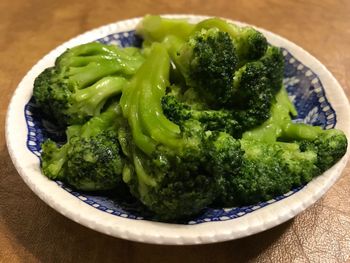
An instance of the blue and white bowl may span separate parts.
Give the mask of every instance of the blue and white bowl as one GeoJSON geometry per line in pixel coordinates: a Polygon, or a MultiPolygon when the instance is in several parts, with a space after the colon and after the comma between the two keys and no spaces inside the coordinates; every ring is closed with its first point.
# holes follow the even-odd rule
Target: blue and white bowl
{"type": "MultiPolygon", "coordinates": [[[[180,224],[174,224],[158,222],[151,217],[146,216],[139,211],[139,203],[122,201],[106,196],[91,195],[75,191],[61,182],[48,180],[40,171],[40,142],[49,137],[59,141],[61,133],[53,128],[38,112],[31,100],[34,79],[45,68],[53,65],[55,58],[68,48],[76,45],[93,41],[124,46],[137,46],[141,43],[134,30],[141,18],[136,18],[115,23],[87,32],[61,45],[43,58],[26,74],[13,95],[8,111],[6,125],[6,136],[8,148],[14,164],[24,181],[43,201],[62,214],[83,225],[112,236],[143,242],[162,244],[194,244],[218,242],[250,235],[270,228],[286,221],[302,211],[319,199],[339,177],[348,159],[349,152],[333,167],[307,184],[268,201],[249,206],[217,209],[209,208],[200,215],[180,224]]],[[[299,112],[295,121],[321,126],[326,129],[337,127],[350,136],[349,103],[340,85],[327,69],[316,59],[300,47],[283,38],[265,30],[259,29],[268,39],[269,43],[282,47],[286,65],[284,82],[290,97],[299,112]]],[[[188,19],[192,22],[197,22],[208,17],[188,15],[173,15],[168,17],[188,19]]]]}

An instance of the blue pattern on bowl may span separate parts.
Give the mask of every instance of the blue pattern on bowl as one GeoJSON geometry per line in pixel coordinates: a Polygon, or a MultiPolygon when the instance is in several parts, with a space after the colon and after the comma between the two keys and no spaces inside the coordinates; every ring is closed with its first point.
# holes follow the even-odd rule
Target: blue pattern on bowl
{"type": "MultiPolygon", "coordinates": [[[[333,128],[336,124],[336,113],[326,98],[325,92],[321,82],[317,75],[311,70],[295,58],[285,49],[283,49],[283,54],[285,58],[285,73],[284,82],[291,100],[292,100],[298,111],[298,115],[294,121],[317,125],[327,129],[333,128]]],[[[86,203],[102,211],[121,217],[133,219],[144,219],[153,220],[151,216],[146,216],[144,212],[140,211],[140,204],[135,201],[122,201],[109,196],[93,195],[75,191],[68,186],[57,180],[57,185],[81,200],[86,203]]],[[[24,112],[28,130],[27,141],[27,148],[40,159],[41,143],[48,137],[60,143],[64,137],[61,131],[55,130],[57,129],[44,119],[31,99],[25,106],[24,112]]],[[[197,224],[205,222],[228,220],[242,216],[285,198],[300,190],[302,186],[282,195],[268,201],[249,206],[218,209],[209,208],[199,216],[189,221],[181,222],[185,224],[197,224]]],[[[109,35],[96,41],[107,44],[114,44],[124,46],[140,46],[141,40],[136,36],[134,31],[129,31],[109,35]]]]}

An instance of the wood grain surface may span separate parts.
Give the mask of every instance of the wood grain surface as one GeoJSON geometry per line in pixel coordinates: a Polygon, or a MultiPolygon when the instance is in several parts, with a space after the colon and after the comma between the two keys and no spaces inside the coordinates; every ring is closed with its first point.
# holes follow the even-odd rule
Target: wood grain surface
{"type": "MultiPolygon", "coordinates": [[[[337,182],[320,201],[292,220],[272,229],[256,235],[238,240],[210,245],[175,247],[150,245],[131,242],[106,236],[79,225],[60,215],[35,196],[23,182],[12,164],[6,148],[3,127],[0,131],[0,262],[167,262],[345,262],[350,261],[350,169],[349,165],[337,182]]],[[[137,1],[115,0],[104,1],[90,0],[81,1],[65,0],[60,1],[48,0],[0,0],[0,126],[4,127],[6,111],[11,96],[17,85],[26,72],[44,55],[63,42],[83,32],[105,24],[150,13],[156,14],[167,13],[189,13],[221,16],[257,25],[281,35],[303,47],[320,60],[336,76],[349,98],[350,92],[350,80],[348,79],[350,67],[350,1],[346,0],[283,1],[275,0],[230,1],[220,0],[203,1],[197,0],[180,1],[142,0],[137,1]]]]}

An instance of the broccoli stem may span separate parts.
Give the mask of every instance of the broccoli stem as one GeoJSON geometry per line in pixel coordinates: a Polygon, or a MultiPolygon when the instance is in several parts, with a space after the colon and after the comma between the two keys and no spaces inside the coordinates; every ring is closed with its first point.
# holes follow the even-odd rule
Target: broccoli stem
{"type": "Polygon", "coordinates": [[[308,125],[307,124],[299,123],[287,123],[283,128],[283,132],[281,136],[284,140],[312,140],[316,139],[319,134],[323,131],[321,127],[308,125]]]}
{"type": "Polygon", "coordinates": [[[69,110],[70,113],[77,112],[81,112],[85,115],[91,116],[98,115],[101,109],[104,105],[107,99],[118,94],[122,92],[123,87],[125,86],[127,82],[124,78],[120,77],[104,77],[93,85],[87,88],[78,91],[72,95],[72,106],[69,110]]]}
{"type": "Polygon", "coordinates": [[[168,83],[170,60],[166,50],[162,44],[155,43],[151,48],[150,53],[146,61],[132,79],[126,91],[122,93],[121,102],[124,116],[128,119],[135,143],[141,150],[147,154],[151,154],[155,149],[157,143],[162,143],[166,145],[178,146],[177,140],[180,134],[180,130],[178,126],[168,120],[163,113],[161,103],[161,99],[165,93],[165,90],[168,83]]]}
{"type": "Polygon", "coordinates": [[[114,103],[104,112],[102,114],[91,119],[82,126],[80,132],[80,137],[85,138],[91,137],[96,135],[113,126],[116,122],[116,120],[121,114],[120,106],[116,103],[114,103]]]}
{"type": "Polygon", "coordinates": [[[84,88],[94,83],[104,77],[115,74],[121,70],[122,66],[118,63],[114,61],[106,61],[102,63],[91,62],[87,65],[83,67],[73,67],[69,68],[68,76],[70,80],[76,83],[80,89],[84,88]]]}
{"type": "MultiPolygon", "coordinates": [[[[133,156],[135,168],[139,183],[139,187],[142,188],[144,187],[142,186],[155,186],[156,184],[156,183],[155,179],[149,176],[145,170],[142,162],[142,158],[138,155],[140,154],[134,152],[134,154],[133,156]]],[[[142,189],[139,189],[141,194],[143,192],[142,189]]]]}
{"type": "Polygon", "coordinates": [[[83,67],[87,65],[92,62],[98,63],[102,63],[106,61],[106,60],[110,60],[111,61],[115,59],[115,57],[108,55],[94,55],[92,56],[85,56],[69,57],[65,58],[63,62],[61,63],[63,66],[63,63],[65,67],[83,67]]]}
{"type": "Polygon", "coordinates": [[[73,57],[83,56],[104,55],[113,55],[114,53],[114,49],[112,52],[111,47],[112,46],[101,45],[100,43],[96,42],[90,42],[92,43],[88,43],[84,44],[68,49],[67,50],[57,61],[58,64],[66,66],[68,65],[63,62],[67,61],[65,59],[73,57]]]}
{"type": "Polygon", "coordinates": [[[183,40],[187,38],[193,30],[195,26],[194,24],[190,24],[187,20],[183,19],[169,19],[158,16],[148,15],[143,18],[141,22],[138,26],[136,30],[137,34],[142,36],[146,42],[162,42],[167,35],[173,35],[183,40]]]}
{"type": "Polygon", "coordinates": [[[233,39],[235,39],[239,38],[240,33],[241,29],[235,25],[231,24],[230,24],[224,20],[223,20],[219,18],[212,18],[201,21],[197,24],[195,28],[196,31],[199,31],[203,29],[217,28],[221,31],[227,32],[233,39]]]}
{"type": "MultiPolygon", "coordinates": [[[[179,143],[176,139],[180,136],[180,131],[179,127],[164,116],[161,104],[161,100],[165,93],[166,86],[168,85],[170,61],[166,51],[162,46],[156,45],[152,52],[158,55],[158,59],[153,61],[153,68],[158,69],[149,77],[150,79],[149,83],[140,86],[141,92],[139,102],[141,120],[143,125],[151,137],[155,140],[161,143],[175,146],[179,143]]],[[[141,68],[138,76],[146,79],[149,73],[147,68],[141,68]]]]}

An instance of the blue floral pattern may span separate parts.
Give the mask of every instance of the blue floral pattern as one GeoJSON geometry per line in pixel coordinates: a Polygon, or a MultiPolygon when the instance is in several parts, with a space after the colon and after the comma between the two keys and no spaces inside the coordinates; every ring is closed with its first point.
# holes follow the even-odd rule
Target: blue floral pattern
{"type": "MultiPolygon", "coordinates": [[[[284,84],[286,87],[290,98],[295,105],[298,111],[298,115],[294,121],[320,126],[326,129],[333,128],[336,124],[336,113],[328,101],[324,89],[320,80],[314,72],[299,61],[287,50],[283,48],[283,53],[285,60],[285,69],[284,84]]],[[[131,219],[142,220],[140,219],[155,220],[142,210],[142,206],[136,201],[125,201],[109,196],[92,195],[76,191],[59,181],[56,181],[57,185],[82,201],[102,211],[113,215],[131,219]]],[[[40,111],[31,99],[25,106],[24,112],[28,130],[27,141],[27,148],[40,159],[41,144],[46,138],[50,138],[59,143],[63,141],[64,135],[41,116],[40,111]]],[[[236,218],[252,212],[289,196],[300,190],[303,187],[299,187],[285,194],[265,202],[261,202],[254,205],[239,207],[217,209],[207,208],[201,215],[183,223],[184,224],[196,224],[208,222],[228,220],[236,218]]],[[[96,40],[102,43],[119,45],[123,47],[130,46],[141,46],[141,39],[136,36],[134,31],[129,31],[109,35],[103,38],[96,40]]]]}

